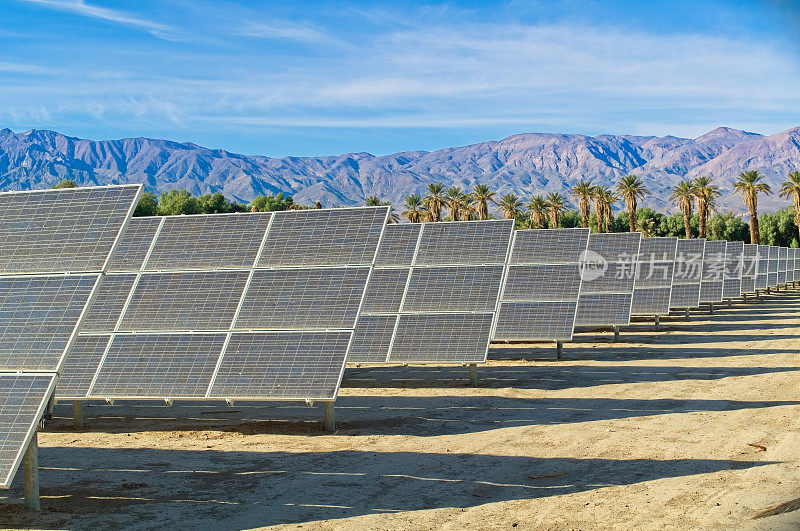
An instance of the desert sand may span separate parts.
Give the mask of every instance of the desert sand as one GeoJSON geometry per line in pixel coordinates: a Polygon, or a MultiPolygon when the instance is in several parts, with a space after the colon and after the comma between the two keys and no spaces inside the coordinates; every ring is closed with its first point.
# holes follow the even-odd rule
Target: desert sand
{"type": "Polygon", "coordinates": [[[472,528],[592,529],[730,528],[782,529],[800,526],[800,471],[800,291],[788,291],[709,313],[664,319],[657,334],[647,322],[634,323],[615,344],[609,331],[582,332],[564,347],[564,361],[555,361],[551,345],[493,344],[488,365],[479,367],[479,387],[468,386],[466,367],[384,367],[347,369],[337,408],[338,432],[329,435],[322,429],[322,407],[297,404],[144,403],[87,404],[85,429],[72,429],[72,404],[57,404],[54,417],[40,434],[42,513],[35,514],[22,509],[22,473],[9,491],[0,491],[0,526],[47,528],[250,528],[273,526],[292,528],[449,529],[472,528]]]}

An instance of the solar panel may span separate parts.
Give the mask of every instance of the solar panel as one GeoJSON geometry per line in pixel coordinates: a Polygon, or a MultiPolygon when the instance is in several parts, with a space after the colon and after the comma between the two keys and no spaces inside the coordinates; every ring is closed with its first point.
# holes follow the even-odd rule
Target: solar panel
{"type": "Polygon", "coordinates": [[[699,306],[700,300],[700,289],[702,273],[705,239],[679,239],[677,243],[675,266],[672,289],[670,299],[670,307],[677,308],[695,308],[699,306]]]}
{"type": "Polygon", "coordinates": [[[276,213],[269,229],[264,249],[258,261],[257,267],[355,265],[370,265],[374,263],[376,250],[388,213],[388,207],[367,208],[287,211],[276,213]]]}
{"type": "Polygon", "coordinates": [[[756,289],[756,276],[759,268],[758,249],[759,246],[755,244],[745,244],[743,248],[742,275],[741,293],[754,293],[756,289]]]}
{"type": "Polygon", "coordinates": [[[83,332],[112,331],[115,327],[137,277],[136,273],[115,273],[102,276],[93,301],[86,313],[81,330],[83,332]]]}
{"type": "Polygon", "coordinates": [[[48,374],[6,374],[0,374],[0,488],[8,488],[12,481],[22,459],[24,450],[36,430],[39,420],[43,413],[53,389],[56,375],[52,373],[48,374]]]}
{"type": "Polygon", "coordinates": [[[386,227],[379,247],[375,265],[376,267],[389,266],[411,266],[414,258],[422,226],[421,224],[391,224],[386,227]]]}
{"type": "Polygon", "coordinates": [[[742,280],[744,244],[740,241],[727,241],[726,247],[725,267],[723,273],[723,299],[729,299],[741,297],[742,289],[742,280]]]}
{"type": "Polygon", "coordinates": [[[442,314],[408,314],[400,315],[391,350],[388,358],[388,362],[438,362],[469,363],[485,362],[494,317],[494,313],[444,313],[442,314]]]}
{"type": "Polygon", "coordinates": [[[400,311],[404,312],[494,312],[501,286],[504,268],[501,264],[493,266],[449,266],[413,268],[400,311]]]}
{"type": "Polygon", "coordinates": [[[108,271],[138,271],[142,266],[146,256],[153,242],[154,237],[164,217],[138,217],[131,219],[120,237],[118,245],[108,265],[108,271]]]}
{"type": "Polygon", "coordinates": [[[125,331],[210,330],[229,329],[248,278],[248,271],[193,271],[184,272],[146,273],[142,274],[134,290],[120,324],[118,330],[125,331]]]}
{"type": "Polygon", "coordinates": [[[425,224],[420,239],[414,265],[468,265],[505,264],[508,252],[509,222],[501,221],[433,223],[425,224]]]}
{"type": "Polygon", "coordinates": [[[276,399],[332,399],[336,398],[353,330],[324,332],[317,331],[238,333],[232,334],[208,394],[209,398],[235,398],[239,399],[268,397],[276,399]]]}
{"type": "Polygon", "coordinates": [[[769,255],[769,246],[765,245],[758,245],[758,263],[755,282],[755,290],[763,290],[767,289],[768,283],[769,255]]]}
{"type": "Polygon", "coordinates": [[[101,335],[79,335],[70,351],[64,360],[58,381],[56,396],[59,400],[82,399],[88,395],[92,382],[108,345],[111,336],[107,334],[101,335]]]}
{"type": "Polygon", "coordinates": [[[678,239],[674,237],[649,237],[642,239],[638,259],[638,265],[631,312],[637,315],[665,315],[669,313],[672,285],[675,266],[678,239]]]}
{"type": "Polygon", "coordinates": [[[727,247],[727,242],[723,241],[706,241],[704,250],[703,269],[700,294],[700,303],[706,303],[721,302],[723,299],[723,289],[726,251],[727,247]]]}
{"type": "Polygon", "coordinates": [[[90,188],[80,188],[0,193],[0,249],[4,250],[0,256],[0,274],[27,273],[48,273],[102,271],[121,230],[131,213],[141,190],[140,185],[90,188]]]}
{"type": "Polygon", "coordinates": [[[768,287],[773,288],[778,286],[779,251],[777,246],[769,246],[769,253],[767,283],[768,287]]]}
{"type": "Polygon", "coordinates": [[[57,371],[61,360],[71,341],[98,279],[100,275],[77,275],[0,277],[0,370],[57,371]]]}
{"type": "Polygon", "coordinates": [[[179,216],[171,216],[165,218],[145,267],[149,270],[180,270],[233,268],[252,267],[270,221],[271,213],[264,213],[249,213],[179,216]]]}
{"type": "Polygon", "coordinates": [[[581,263],[586,252],[590,230],[585,228],[525,230],[515,232],[495,329],[494,338],[500,340],[557,341],[568,340],[572,338],[581,285],[581,263]]]}
{"type": "Polygon", "coordinates": [[[513,229],[513,220],[497,221],[445,222],[388,226],[378,251],[377,260],[382,266],[375,269],[369,282],[348,359],[352,363],[414,362],[421,363],[468,363],[485,361],[503,279],[505,265],[513,229]],[[415,332],[410,326],[418,326],[415,332]]]}
{"type": "Polygon", "coordinates": [[[114,336],[88,395],[107,398],[146,398],[159,397],[174,398],[202,397],[206,394],[227,334],[175,334],[162,333],[158,334],[123,334],[114,336]]]}
{"type": "Polygon", "coordinates": [[[581,292],[577,309],[576,326],[614,326],[630,324],[631,310],[638,256],[641,240],[641,233],[594,233],[590,235],[582,279],[581,292]]]}
{"type": "Polygon", "coordinates": [[[369,274],[370,267],[337,267],[333,268],[267,270],[255,270],[243,301],[234,328],[247,330],[258,329],[354,329],[355,323],[369,274]]]}
{"type": "Polygon", "coordinates": [[[778,260],[777,283],[779,285],[784,285],[786,282],[786,274],[788,267],[788,249],[784,247],[778,247],[778,260]]]}
{"type": "Polygon", "coordinates": [[[796,248],[794,250],[794,268],[795,266],[794,281],[796,282],[800,281],[800,249],[796,248]]]}
{"type": "Polygon", "coordinates": [[[789,248],[787,250],[788,256],[787,260],[787,264],[786,283],[792,283],[795,279],[795,249],[789,248]]]}

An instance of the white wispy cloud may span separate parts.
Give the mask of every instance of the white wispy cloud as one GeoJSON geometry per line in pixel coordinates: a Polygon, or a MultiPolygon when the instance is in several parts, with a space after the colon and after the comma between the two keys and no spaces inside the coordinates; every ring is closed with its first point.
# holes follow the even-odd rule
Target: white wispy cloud
{"type": "Polygon", "coordinates": [[[308,25],[297,24],[287,21],[276,21],[266,22],[246,22],[240,26],[231,30],[234,35],[257,38],[274,39],[316,43],[323,42],[331,42],[336,40],[329,34],[308,25]]]}
{"type": "Polygon", "coordinates": [[[73,13],[102,20],[148,31],[155,36],[165,38],[179,33],[176,27],[137,17],[118,10],[89,4],[84,0],[17,0],[23,2],[39,5],[43,7],[60,11],[73,13]]]}

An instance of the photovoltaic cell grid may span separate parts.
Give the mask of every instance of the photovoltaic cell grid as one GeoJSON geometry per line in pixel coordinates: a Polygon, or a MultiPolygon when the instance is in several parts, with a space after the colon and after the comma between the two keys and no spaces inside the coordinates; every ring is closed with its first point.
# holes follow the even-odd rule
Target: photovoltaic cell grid
{"type": "Polygon", "coordinates": [[[12,481],[22,459],[23,453],[34,432],[53,390],[56,374],[0,374],[0,488],[8,488],[12,481]]]}
{"type": "Polygon", "coordinates": [[[800,281],[800,248],[794,248],[794,275],[793,280],[796,282],[800,281]]]}
{"type": "Polygon", "coordinates": [[[787,269],[786,280],[787,284],[792,283],[795,279],[795,253],[796,249],[791,248],[787,249],[788,254],[787,263],[787,269]]]}
{"type": "Polygon", "coordinates": [[[700,303],[700,291],[702,274],[705,239],[679,239],[677,243],[674,275],[670,303],[670,307],[677,308],[697,308],[700,303]]]}
{"type": "Polygon", "coordinates": [[[788,249],[784,247],[778,247],[778,257],[777,285],[784,285],[786,282],[786,274],[788,266],[788,249]]]}
{"type": "Polygon", "coordinates": [[[650,237],[641,239],[631,313],[635,315],[665,315],[669,313],[678,239],[674,237],[650,237]]]}
{"type": "Polygon", "coordinates": [[[754,244],[744,244],[743,249],[742,276],[741,293],[754,293],[756,289],[756,278],[759,266],[758,253],[758,245],[754,244]]]}
{"type": "Polygon", "coordinates": [[[494,334],[494,339],[501,340],[556,341],[570,340],[573,334],[581,283],[581,262],[586,251],[589,238],[589,229],[578,228],[574,229],[550,229],[515,231],[494,334]]]}
{"type": "Polygon", "coordinates": [[[56,392],[60,399],[105,398],[124,399],[171,398],[334,399],[388,210],[381,208],[318,210],[158,218],[158,226],[133,225],[135,230],[152,235],[149,244],[141,233],[131,247],[139,257],[128,268],[141,262],[138,273],[113,273],[104,277],[98,296],[102,311],[88,313],[89,327],[65,362],[65,385],[56,392]],[[299,262],[313,264],[299,267],[285,261],[304,252],[304,238],[318,238],[299,262]],[[325,239],[334,251],[326,258],[320,239],[325,239]]]}
{"type": "Polygon", "coordinates": [[[769,246],[765,245],[758,245],[758,265],[756,273],[755,288],[757,290],[763,290],[767,289],[768,285],[769,255],[769,246]]]}
{"type": "Polygon", "coordinates": [[[722,302],[723,298],[723,290],[725,263],[727,246],[725,241],[706,241],[705,244],[702,276],[700,296],[700,302],[705,303],[722,302]]]}
{"type": "Polygon", "coordinates": [[[19,465],[26,447],[53,391],[58,371],[62,366],[64,357],[74,343],[83,317],[122,230],[129,219],[141,190],[140,185],[0,193],[0,328],[0,487],[8,487],[19,465]]]}
{"type": "Polygon", "coordinates": [[[769,252],[767,284],[770,289],[778,286],[778,278],[779,256],[779,248],[775,246],[769,246],[769,252]]]}
{"type": "Polygon", "coordinates": [[[369,283],[348,359],[349,363],[377,363],[396,362],[419,363],[465,363],[485,361],[494,321],[513,229],[513,220],[388,225],[378,251],[375,269],[369,283]]]}
{"type": "Polygon", "coordinates": [[[726,244],[725,268],[723,274],[723,299],[731,299],[740,297],[742,292],[742,283],[743,261],[744,244],[740,241],[728,241],[726,244]]]}
{"type": "Polygon", "coordinates": [[[600,234],[592,233],[589,238],[586,263],[593,265],[590,269],[585,266],[576,318],[576,326],[613,326],[630,324],[630,319],[638,256],[641,239],[641,233],[618,233],[600,234]]]}

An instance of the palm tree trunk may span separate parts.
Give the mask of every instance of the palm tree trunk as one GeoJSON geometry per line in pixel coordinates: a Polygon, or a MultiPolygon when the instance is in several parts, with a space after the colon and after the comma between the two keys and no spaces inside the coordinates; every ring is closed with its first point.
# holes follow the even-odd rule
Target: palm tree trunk
{"type": "Polygon", "coordinates": [[[751,238],[750,242],[753,244],[759,244],[760,239],[759,234],[759,228],[757,216],[757,212],[753,209],[751,209],[750,214],[750,234],[751,238]]]}
{"type": "Polygon", "coordinates": [[[698,209],[699,221],[699,238],[706,238],[706,230],[707,208],[703,203],[698,209]]]}
{"type": "Polygon", "coordinates": [[[629,217],[629,226],[630,232],[636,232],[636,219],[635,210],[630,210],[628,211],[629,217]]]}
{"type": "Polygon", "coordinates": [[[579,202],[579,206],[581,215],[582,225],[585,228],[589,226],[589,211],[590,205],[587,199],[581,199],[579,202]]]}
{"type": "Polygon", "coordinates": [[[689,239],[691,238],[691,216],[689,212],[685,211],[683,213],[684,219],[686,238],[689,239]]]}

